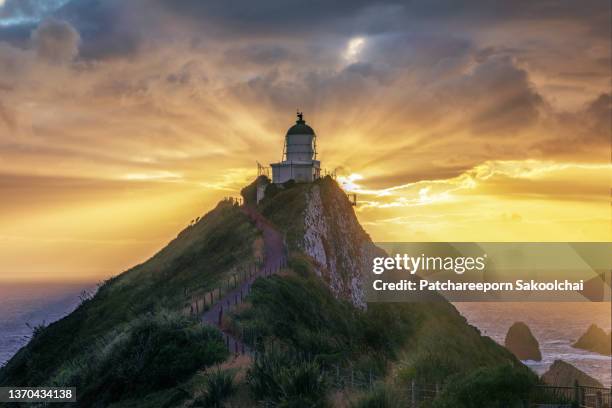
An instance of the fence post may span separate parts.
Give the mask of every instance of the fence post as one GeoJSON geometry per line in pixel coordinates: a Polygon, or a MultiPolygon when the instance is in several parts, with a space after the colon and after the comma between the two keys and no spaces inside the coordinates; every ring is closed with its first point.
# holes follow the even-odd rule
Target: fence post
{"type": "Polygon", "coordinates": [[[578,406],[582,405],[581,394],[581,392],[579,384],[577,380],[575,380],[574,385],[574,399],[578,406]]]}
{"type": "Polygon", "coordinates": [[[598,390],[596,394],[596,397],[595,408],[603,408],[603,396],[601,390],[598,390]]]}
{"type": "Polygon", "coordinates": [[[339,366],[340,365],[336,364],[336,380],[337,386],[340,386],[340,377],[339,366]]]}

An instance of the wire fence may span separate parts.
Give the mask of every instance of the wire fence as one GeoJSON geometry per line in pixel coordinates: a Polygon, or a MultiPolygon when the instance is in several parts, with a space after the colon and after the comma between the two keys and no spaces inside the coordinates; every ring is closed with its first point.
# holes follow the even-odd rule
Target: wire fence
{"type": "MultiPolygon", "coordinates": [[[[211,289],[201,292],[185,293],[187,299],[183,307],[183,314],[191,316],[198,316],[207,311],[214,305],[223,300],[227,301],[226,297],[230,293],[241,286],[244,282],[251,279],[258,274],[263,264],[262,258],[258,258],[255,262],[240,266],[231,271],[228,276],[221,280],[221,284],[211,289]]],[[[264,270],[261,275],[263,276],[271,273],[267,270],[264,270]]],[[[241,297],[241,303],[244,298],[248,293],[243,293],[241,297]]]]}
{"type": "Polygon", "coordinates": [[[547,408],[612,408],[611,401],[611,391],[609,388],[587,387],[576,384],[572,387],[548,386],[536,386],[530,397],[530,407],[547,408]]]}

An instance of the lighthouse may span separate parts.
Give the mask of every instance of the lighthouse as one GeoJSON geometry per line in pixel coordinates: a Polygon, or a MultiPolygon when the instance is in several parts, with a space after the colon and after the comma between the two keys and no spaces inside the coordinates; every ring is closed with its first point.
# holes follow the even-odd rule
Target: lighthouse
{"type": "Polygon", "coordinates": [[[302,112],[298,112],[296,123],[289,128],[285,136],[282,161],[277,163],[271,163],[272,173],[272,183],[279,184],[292,180],[296,182],[312,182],[320,177],[320,161],[317,160],[316,143],[316,135],[313,129],[304,120],[302,112]]]}

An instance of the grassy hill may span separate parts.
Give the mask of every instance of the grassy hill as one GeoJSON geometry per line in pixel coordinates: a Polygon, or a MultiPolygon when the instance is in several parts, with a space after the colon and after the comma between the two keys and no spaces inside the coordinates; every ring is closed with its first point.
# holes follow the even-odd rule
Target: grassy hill
{"type": "MultiPolygon", "coordinates": [[[[270,220],[284,236],[290,263],[277,275],[256,280],[245,303],[224,317],[223,328],[258,353],[256,358],[229,359],[219,331],[183,314],[188,298],[201,295],[222,284],[237,268],[252,263],[260,255],[261,237],[239,207],[224,201],[199,221],[185,229],[168,246],[146,262],[104,283],[93,298],[85,300],[70,316],[37,331],[30,343],[16,354],[0,372],[0,385],[77,385],[80,406],[148,407],[153,406],[181,407],[212,406],[245,407],[266,403],[281,407],[323,407],[327,406],[404,407],[409,385],[414,382],[438,385],[442,390],[437,407],[483,407],[483,401],[497,401],[508,388],[518,397],[529,388],[535,378],[513,355],[470,326],[449,302],[364,305],[361,276],[370,256],[380,251],[361,227],[345,194],[330,177],[311,184],[270,185],[257,210],[270,220]],[[346,371],[369,376],[371,390],[338,386],[337,381],[346,371]],[[480,400],[469,396],[479,389],[480,400]]],[[[253,196],[253,184],[242,191],[248,197],[253,196]]]]}
{"type": "Polygon", "coordinates": [[[188,227],[163,249],[147,261],[104,283],[92,298],[86,298],[73,313],[47,327],[37,328],[30,343],[19,351],[0,371],[0,385],[42,385],[65,384],[78,380],[85,387],[89,385],[86,379],[78,379],[80,367],[87,365],[105,365],[114,358],[112,353],[121,354],[123,345],[119,339],[129,343],[132,336],[142,337],[142,325],[148,325],[150,332],[164,336],[163,332],[170,326],[175,325],[185,331],[183,338],[175,339],[177,347],[191,345],[194,349],[195,362],[202,360],[202,364],[192,368],[191,374],[202,367],[209,360],[197,358],[197,349],[210,346],[210,342],[222,344],[220,336],[209,333],[197,333],[198,322],[179,316],[188,298],[216,287],[236,268],[254,261],[254,248],[259,234],[239,208],[228,202],[223,202],[196,223],[188,227]],[[108,356],[110,360],[105,362],[101,356],[108,356]]]}
{"type": "MultiPolygon", "coordinates": [[[[348,198],[332,179],[324,178],[312,184],[288,184],[281,188],[273,186],[259,206],[260,211],[276,224],[285,234],[291,255],[288,269],[283,274],[255,283],[248,306],[231,316],[230,322],[233,332],[263,354],[271,353],[271,359],[288,360],[299,367],[293,356],[308,356],[308,364],[315,363],[322,371],[346,370],[378,378],[391,389],[386,391],[376,390],[377,394],[396,402],[372,406],[404,406],[402,400],[412,381],[434,386],[446,384],[449,391],[439,403],[462,407],[457,389],[474,386],[484,379],[494,378],[499,383],[487,385],[494,393],[504,387],[513,390],[517,399],[535,380],[535,376],[508,351],[467,323],[466,319],[448,302],[419,303],[370,304],[363,308],[359,298],[360,286],[354,281],[370,267],[369,257],[380,253],[358,222],[348,198]],[[320,242],[316,246],[308,236],[314,229],[320,242]],[[310,211],[324,222],[319,225],[307,216],[310,211]]],[[[284,403],[273,390],[286,380],[276,378],[264,387],[268,392],[258,396],[275,404],[284,403]]],[[[274,372],[260,373],[264,378],[274,378],[274,372]]],[[[491,400],[498,398],[490,393],[491,400]]]]}

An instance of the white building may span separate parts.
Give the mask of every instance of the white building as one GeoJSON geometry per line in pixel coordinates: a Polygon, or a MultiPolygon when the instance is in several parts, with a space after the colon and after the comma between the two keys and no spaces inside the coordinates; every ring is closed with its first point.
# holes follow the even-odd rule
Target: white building
{"type": "Polygon", "coordinates": [[[316,160],[317,156],[316,147],[316,135],[314,131],[303,119],[303,114],[298,111],[296,124],[288,129],[285,138],[283,156],[283,160],[278,163],[271,163],[273,183],[283,183],[290,180],[297,182],[311,182],[320,177],[320,161],[316,160]]]}

